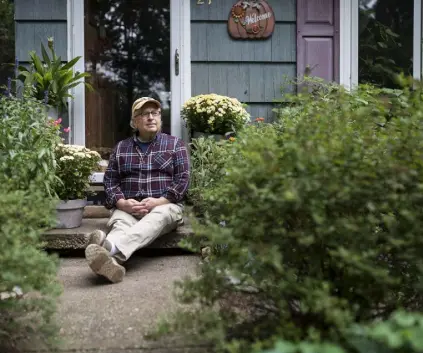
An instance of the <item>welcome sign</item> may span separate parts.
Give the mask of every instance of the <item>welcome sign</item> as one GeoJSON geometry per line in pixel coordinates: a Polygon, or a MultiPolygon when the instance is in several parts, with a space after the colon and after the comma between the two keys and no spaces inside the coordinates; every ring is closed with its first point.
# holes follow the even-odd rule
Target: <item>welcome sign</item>
{"type": "Polygon", "coordinates": [[[266,0],[254,0],[250,1],[239,1],[234,5],[232,7],[229,15],[228,24],[228,31],[231,37],[235,39],[265,39],[270,37],[274,31],[275,23],[274,13],[271,7],[266,0]]]}

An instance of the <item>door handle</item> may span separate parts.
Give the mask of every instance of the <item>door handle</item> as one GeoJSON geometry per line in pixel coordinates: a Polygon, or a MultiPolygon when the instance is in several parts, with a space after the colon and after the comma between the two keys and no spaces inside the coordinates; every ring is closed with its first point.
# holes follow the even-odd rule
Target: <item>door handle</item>
{"type": "Polygon", "coordinates": [[[175,51],[175,75],[178,76],[179,74],[179,53],[177,48],[175,51]]]}

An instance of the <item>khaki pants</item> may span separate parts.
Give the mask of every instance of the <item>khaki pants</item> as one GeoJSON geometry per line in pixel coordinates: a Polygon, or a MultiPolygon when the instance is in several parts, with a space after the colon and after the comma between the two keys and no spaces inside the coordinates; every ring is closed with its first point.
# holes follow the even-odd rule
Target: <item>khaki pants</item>
{"type": "Polygon", "coordinates": [[[148,245],[161,235],[168,233],[175,229],[183,223],[183,206],[172,203],[154,207],[148,214],[139,219],[123,211],[116,209],[114,210],[108,223],[108,225],[111,229],[106,238],[114,244],[121,252],[114,256],[121,262],[127,261],[135,251],[148,245]]]}

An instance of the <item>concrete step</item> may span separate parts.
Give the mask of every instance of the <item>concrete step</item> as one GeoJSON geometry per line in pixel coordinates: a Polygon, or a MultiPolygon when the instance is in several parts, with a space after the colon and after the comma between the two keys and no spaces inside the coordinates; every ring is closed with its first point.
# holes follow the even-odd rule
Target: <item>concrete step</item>
{"type": "MultiPolygon", "coordinates": [[[[84,218],[80,227],[71,229],[51,229],[44,233],[43,240],[46,244],[46,249],[59,250],[74,250],[85,249],[88,244],[88,235],[96,229],[100,229],[106,232],[108,231],[107,222],[109,218],[84,218]]],[[[174,231],[158,238],[158,239],[148,246],[148,248],[155,249],[179,249],[178,243],[183,239],[193,234],[192,229],[189,225],[188,221],[184,225],[179,227],[174,231]]]]}
{"type": "Polygon", "coordinates": [[[103,206],[99,205],[88,205],[84,207],[84,211],[83,218],[109,218],[112,212],[103,206]]]}

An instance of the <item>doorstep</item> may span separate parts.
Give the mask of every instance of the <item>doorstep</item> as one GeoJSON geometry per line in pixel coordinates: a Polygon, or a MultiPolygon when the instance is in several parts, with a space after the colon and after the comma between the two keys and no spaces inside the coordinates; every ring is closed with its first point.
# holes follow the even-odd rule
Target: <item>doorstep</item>
{"type": "MultiPolygon", "coordinates": [[[[97,228],[107,232],[107,222],[109,218],[84,218],[80,227],[71,229],[52,229],[45,232],[42,239],[45,243],[45,248],[53,250],[76,250],[85,249],[88,244],[88,235],[97,228]]],[[[160,237],[146,248],[152,249],[179,249],[178,243],[183,239],[193,234],[192,229],[186,221],[185,225],[179,227],[174,231],[160,237]]]]}

